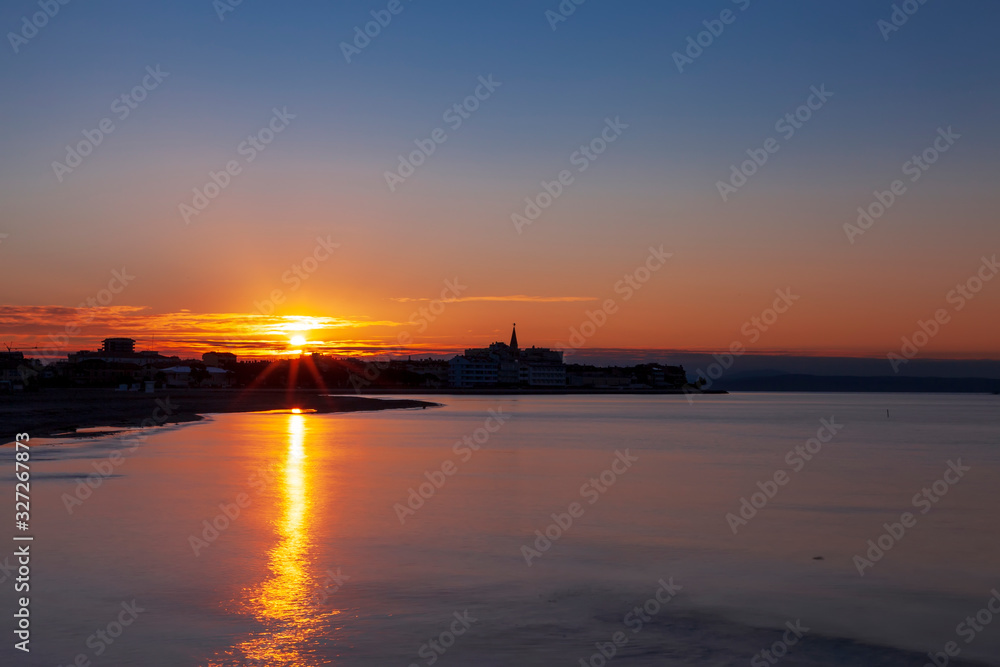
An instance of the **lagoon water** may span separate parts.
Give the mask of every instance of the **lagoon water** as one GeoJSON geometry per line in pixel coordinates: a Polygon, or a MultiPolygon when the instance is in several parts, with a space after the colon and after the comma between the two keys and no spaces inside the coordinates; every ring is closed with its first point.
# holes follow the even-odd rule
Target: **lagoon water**
{"type": "MultiPolygon", "coordinates": [[[[963,661],[1000,664],[1000,616],[959,635],[957,625],[984,609],[1000,583],[1000,396],[747,394],[702,397],[692,405],[678,396],[589,396],[431,397],[441,408],[349,414],[224,414],[199,423],[154,429],[133,453],[121,436],[54,444],[35,443],[32,453],[31,657],[11,649],[12,575],[4,572],[2,664],[59,665],[88,664],[157,666],[314,665],[602,665],[616,633],[624,639],[608,665],[772,665],[757,654],[787,637],[798,642],[773,648],[782,665],[921,665],[953,640],[963,661]],[[735,534],[726,518],[780,470],[786,482],[735,534]],[[916,521],[860,576],[855,560],[908,510],[916,521]],[[125,459],[82,504],[65,507],[78,481],[119,451],[125,459]],[[808,460],[787,453],[815,438],[824,419],[844,426],[808,460]],[[413,513],[401,511],[428,473],[441,484],[413,513]],[[969,469],[938,484],[937,503],[912,500],[959,462],[969,469]],[[485,429],[492,409],[508,419],[487,440],[485,429]],[[652,601],[663,579],[677,594],[665,604],[652,601]],[[453,446],[465,436],[483,441],[479,451],[453,446]],[[798,623],[803,636],[783,632],[787,622],[798,623]],[[135,602],[134,622],[121,606],[135,602]],[[538,540],[547,528],[556,540],[538,540]]],[[[4,487],[12,488],[12,456],[2,456],[4,487]]]]}

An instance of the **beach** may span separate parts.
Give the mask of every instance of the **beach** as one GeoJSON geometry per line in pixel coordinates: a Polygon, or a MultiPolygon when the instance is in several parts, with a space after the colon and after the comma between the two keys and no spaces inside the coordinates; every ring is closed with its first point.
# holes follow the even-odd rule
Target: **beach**
{"type": "Polygon", "coordinates": [[[17,393],[0,396],[0,442],[11,442],[17,433],[27,433],[32,437],[80,437],[80,429],[129,428],[198,421],[204,414],[299,409],[327,413],[429,407],[436,404],[427,401],[382,399],[353,396],[332,396],[320,391],[197,389],[165,389],[150,393],[116,391],[111,389],[44,389],[36,392],[17,393]]]}

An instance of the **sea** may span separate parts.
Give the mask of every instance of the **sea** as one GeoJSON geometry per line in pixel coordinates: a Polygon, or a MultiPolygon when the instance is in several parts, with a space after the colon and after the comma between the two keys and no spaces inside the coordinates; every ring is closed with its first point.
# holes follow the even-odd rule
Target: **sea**
{"type": "Polygon", "coordinates": [[[826,666],[1000,665],[1000,395],[732,394],[694,397],[659,395],[513,396],[420,396],[438,407],[339,414],[298,411],[208,415],[204,421],[72,440],[30,441],[30,525],[22,532],[14,527],[14,449],[0,448],[7,546],[0,547],[0,665],[273,666],[346,665],[392,666],[826,666]],[[19,601],[28,597],[29,653],[16,649],[19,601]],[[27,576],[14,553],[29,544],[27,576]]]}

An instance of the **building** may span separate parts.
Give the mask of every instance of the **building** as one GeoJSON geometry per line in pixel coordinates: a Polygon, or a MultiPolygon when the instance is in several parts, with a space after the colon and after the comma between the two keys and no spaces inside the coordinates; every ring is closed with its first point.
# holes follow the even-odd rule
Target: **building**
{"type": "Polygon", "coordinates": [[[74,384],[89,386],[117,386],[123,384],[131,384],[147,378],[147,374],[138,364],[112,361],[104,361],[100,359],[85,359],[74,364],[69,371],[71,380],[74,384]]]}
{"type": "Polygon", "coordinates": [[[654,363],[627,367],[599,367],[575,364],[567,366],[567,384],[571,387],[585,389],[659,389],[680,390],[688,383],[683,366],[670,366],[654,363]]]}
{"type": "Polygon", "coordinates": [[[135,339],[127,338],[107,338],[102,341],[102,348],[101,352],[110,356],[119,355],[130,355],[135,353],[135,339]]]}
{"type": "Polygon", "coordinates": [[[563,353],[545,348],[533,347],[520,351],[519,362],[520,383],[535,387],[565,387],[567,383],[566,378],[566,367],[563,361],[563,353]]]}
{"type": "Polygon", "coordinates": [[[467,355],[457,356],[449,361],[449,385],[464,388],[482,386],[494,386],[498,384],[498,363],[488,358],[471,358],[467,355]]]}
{"type": "Polygon", "coordinates": [[[188,366],[173,366],[162,370],[166,387],[190,387],[194,386],[207,387],[227,387],[231,385],[231,375],[229,371],[215,367],[208,367],[201,369],[188,366]]]}
{"type": "Polygon", "coordinates": [[[111,337],[103,340],[101,348],[96,351],[83,350],[68,354],[66,361],[47,367],[50,378],[54,381],[61,381],[80,386],[116,386],[156,380],[158,370],[179,364],[181,360],[178,356],[166,357],[153,350],[135,351],[136,339],[124,337],[111,337]]]}
{"type": "Polygon", "coordinates": [[[181,360],[177,357],[166,357],[155,351],[135,351],[135,339],[127,338],[107,338],[102,341],[102,348],[97,351],[79,351],[68,355],[67,359],[70,364],[78,364],[85,361],[100,361],[110,364],[130,364],[144,368],[155,366],[161,367],[174,364],[181,360]]]}
{"type": "Polygon", "coordinates": [[[515,324],[509,343],[496,342],[485,348],[467,349],[464,354],[455,357],[449,361],[449,384],[458,388],[527,386],[532,387],[566,387],[566,374],[561,351],[534,347],[522,350],[518,346],[515,324]]]}
{"type": "Polygon", "coordinates": [[[0,391],[21,391],[32,382],[35,377],[39,375],[39,370],[43,367],[35,360],[25,358],[23,352],[15,351],[0,352],[0,391]]]}
{"type": "Polygon", "coordinates": [[[202,359],[206,366],[234,370],[237,364],[237,357],[235,354],[226,352],[210,352],[202,354],[202,359]]]}

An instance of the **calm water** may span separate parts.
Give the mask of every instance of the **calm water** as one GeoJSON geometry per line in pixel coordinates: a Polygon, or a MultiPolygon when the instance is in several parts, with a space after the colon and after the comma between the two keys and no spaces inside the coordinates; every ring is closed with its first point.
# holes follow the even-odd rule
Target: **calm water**
{"type": "MultiPolygon", "coordinates": [[[[217,415],[202,423],[157,429],[135,450],[117,438],[35,446],[33,471],[32,652],[28,662],[10,649],[10,625],[4,627],[0,664],[69,665],[81,654],[94,665],[402,665],[601,665],[595,645],[625,638],[611,665],[745,665],[782,638],[786,621],[809,629],[779,662],[784,665],[923,665],[920,654],[956,641],[964,658],[1000,665],[1000,616],[970,638],[956,633],[956,625],[983,609],[999,584],[1000,396],[745,395],[704,398],[692,406],[682,397],[437,397],[448,405],[434,409],[339,415],[273,413],[217,415]],[[908,510],[917,522],[861,577],[853,560],[908,510]],[[788,475],[785,485],[734,535],[726,518],[780,469],[788,475]],[[126,458],[70,515],[65,503],[79,480],[118,452],[126,458]],[[937,485],[948,492],[925,514],[911,500],[959,460],[970,470],[937,485]],[[815,437],[824,418],[844,426],[808,460],[785,454],[815,437]],[[429,472],[441,486],[401,523],[398,513],[429,472]],[[554,512],[566,526],[548,546],[534,534],[552,525],[554,512]],[[653,596],[671,577],[677,595],[662,606],[653,596]],[[484,441],[479,450],[452,446],[464,437],[484,441]],[[497,429],[489,410],[509,418],[497,429]],[[206,532],[204,522],[214,519],[223,530],[206,532]],[[524,545],[538,550],[527,566],[524,545]],[[645,616],[625,616],[646,603],[645,616]]],[[[8,577],[1,603],[9,625],[12,595],[8,577]]],[[[0,472],[12,487],[9,447],[0,472]]]]}

